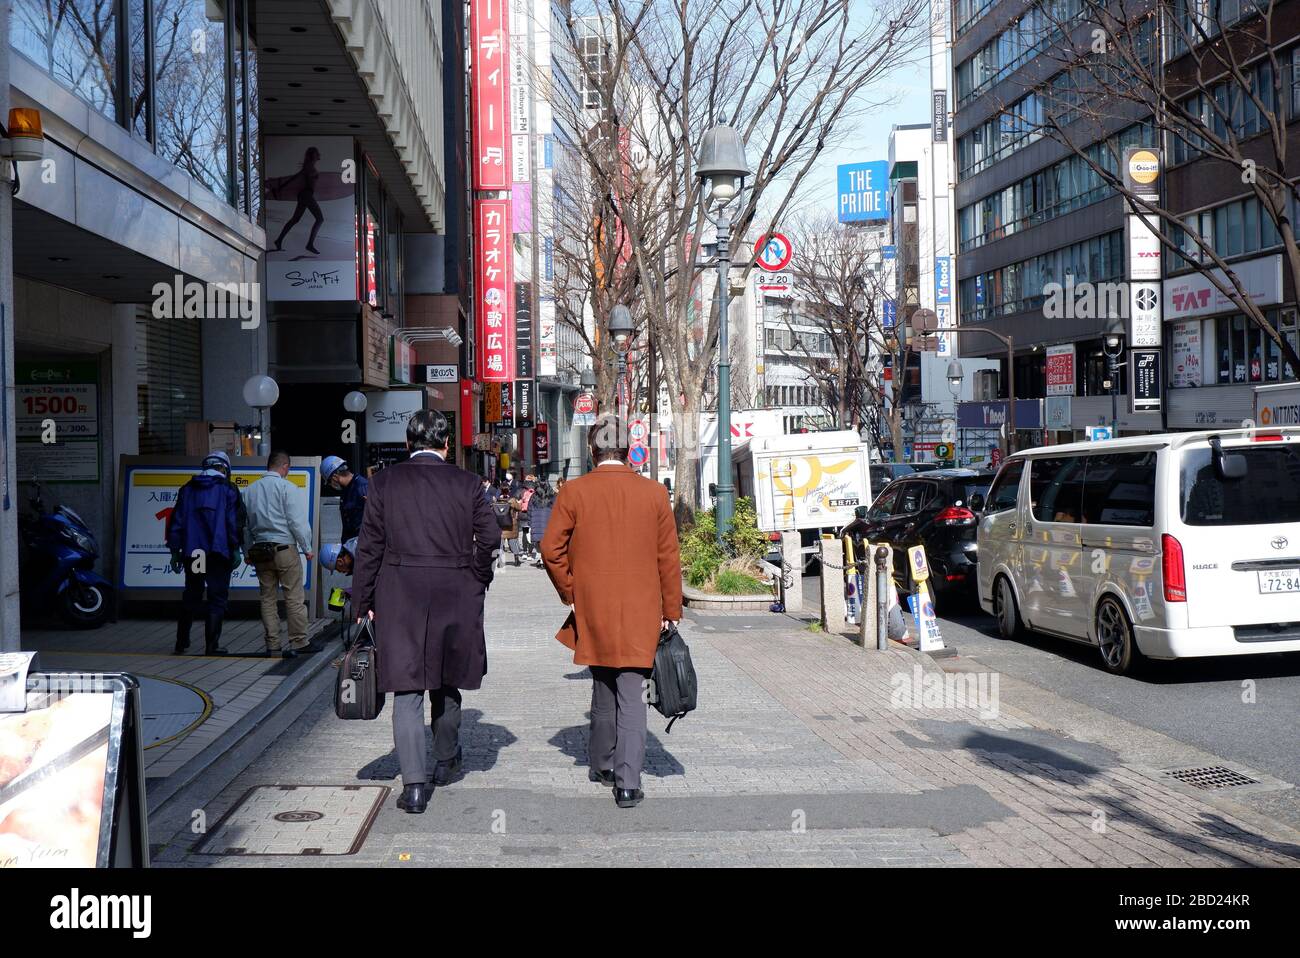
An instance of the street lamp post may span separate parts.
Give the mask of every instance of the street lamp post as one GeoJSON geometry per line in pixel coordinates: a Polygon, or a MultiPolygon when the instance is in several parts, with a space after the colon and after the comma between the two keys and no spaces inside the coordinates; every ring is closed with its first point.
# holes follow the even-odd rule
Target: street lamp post
{"type": "Polygon", "coordinates": [[[695,174],[702,187],[707,189],[704,214],[716,228],[718,277],[719,317],[718,416],[718,476],[715,515],[718,542],[722,543],[731,524],[734,511],[734,490],[731,477],[729,317],[729,277],[731,257],[730,249],[732,221],[728,207],[743,189],[745,177],[749,175],[743,141],[738,131],[728,126],[720,125],[712,128],[704,135],[695,174]],[[717,202],[716,218],[708,213],[709,202],[717,202]]]}
{"type": "Polygon", "coordinates": [[[1113,321],[1111,327],[1103,337],[1103,350],[1106,359],[1112,403],[1111,430],[1111,437],[1116,438],[1118,434],[1117,426],[1118,412],[1118,377],[1121,364],[1119,360],[1124,350],[1124,337],[1116,328],[1119,324],[1113,321]]]}
{"type": "MultiPolygon", "coordinates": [[[[368,400],[364,392],[357,390],[353,390],[346,394],[343,401],[344,409],[358,418],[368,407],[368,400]]],[[[355,475],[365,476],[365,465],[362,460],[363,452],[359,423],[353,424],[355,443],[353,470],[355,475]]]]}
{"type": "Polygon", "coordinates": [[[268,427],[266,421],[266,410],[270,408],[279,400],[279,384],[269,375],[255,375],[247,380],[243,388],[243,396],[247,405],[256,410],[258,414],[260,438],[258,450],[260,456],[268,457],[271,451],[268,427]]]}
{"type": "Polygon", "coordinates": [[[609,331],[617,358],[617,374],[615,382],[615,412],[620,418],[620,428],[626,428],[626,419],[629,411],[630,395],[627,395],[623,403],[623,409],[619,411],[619,392],[626,389],[630,394],[630,390],[625,381],[627,370],[627,355],[631,346],[634,330],[634,326],[628,306],[617,304],[612,310],[609,322],[609,331]]]}

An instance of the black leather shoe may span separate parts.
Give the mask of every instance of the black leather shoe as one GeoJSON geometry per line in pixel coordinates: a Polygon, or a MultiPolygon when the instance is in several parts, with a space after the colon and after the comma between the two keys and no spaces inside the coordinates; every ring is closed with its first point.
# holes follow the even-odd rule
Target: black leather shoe
{"type": "Polygon", "coordinates": [[[396,807],[410,814],[421,814],[425,812],[434,789],[433,785],[429,783],[421,783],[405,786],[402,793],[396,801],[396,807]]]}
{"type": "Polygon", "coordinates": [[[615,776],[613,770],[601,770],[591,769],[589,776],[590,780],[607,787],[614,787],[615,783],[615,776]]]}
{"type": "Polygon", "coordinates": [[[642,789],[629,789],[615,788],[614,795],[617,806],[621,808],[629,808],[634,807],[640,803],[644,797],[642,789]]]}
{"type": "Polygon", "coordinates": [[[291,659],[301,655],[308,655],[317,653],[323,650],[323,646],[314,640],[311,640],[307,645],[300,648],[286,648],[283,652],[283,657],[287,659],[291,659]]]}
{"type": "Polygon", "coordinates": [[[433,782],[435,786],[442,787],[451,783],[461,771],[463,763],[463,756],[462,751],[459,747],[453,759],[446,761],[440,761],[436,763],[433,775],[433,782]]]}

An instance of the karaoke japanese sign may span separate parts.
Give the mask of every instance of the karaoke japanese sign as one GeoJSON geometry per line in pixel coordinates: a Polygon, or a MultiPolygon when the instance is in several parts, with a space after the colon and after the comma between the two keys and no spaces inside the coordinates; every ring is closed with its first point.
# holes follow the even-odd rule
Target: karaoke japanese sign
{"type": "Polygon", "coordinates": [[[478,379],[482,382],[510,382],[514,377],[515,338],[513,316],[513,297],[514,283],[512,259],[512,241],[509,200],[475,200],[476,239],[475,248],[475,309],[478,350],[478,379]]]}

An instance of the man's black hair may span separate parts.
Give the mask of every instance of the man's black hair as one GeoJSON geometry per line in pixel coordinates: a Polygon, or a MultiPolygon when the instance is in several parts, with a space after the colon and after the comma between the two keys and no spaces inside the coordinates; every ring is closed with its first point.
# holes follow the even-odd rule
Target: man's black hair
{"type": "Polygon", "coordinates": [[[272,452],[267,461],[267,470],[272,472],[290,464],[291,458],[289,454],[283,450],[277,450],[272,452]]]}
{"type": "Polygon", "coordinates": [[[427,450],[446,451],[449,440],[449,425],[445,416],[437,410],[421,410],[413,414],[408,422],[406,436],[412,450],[427,450]]]}

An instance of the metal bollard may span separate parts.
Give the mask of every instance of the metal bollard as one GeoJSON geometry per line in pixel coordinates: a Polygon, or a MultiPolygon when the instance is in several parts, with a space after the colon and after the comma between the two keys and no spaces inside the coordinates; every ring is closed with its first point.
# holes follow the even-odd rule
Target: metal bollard
{"type": "MultiPolygon", "coordinates": [[[[889,610],[891,603],[892,587],[887,566],[889,551],[884,545],[875,550],[875,561],[877,581],[876,595],[877,599],[877,649],[883,651],[889,648],[888,628],[889,610]]],[[[864,609],[863,621],[867,618],[864,609]]]]}

